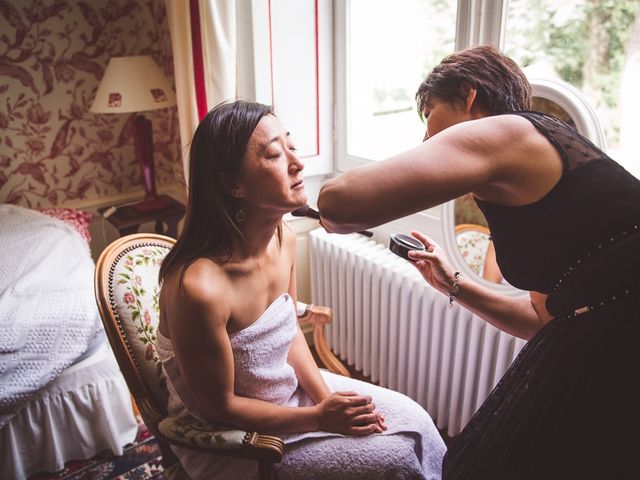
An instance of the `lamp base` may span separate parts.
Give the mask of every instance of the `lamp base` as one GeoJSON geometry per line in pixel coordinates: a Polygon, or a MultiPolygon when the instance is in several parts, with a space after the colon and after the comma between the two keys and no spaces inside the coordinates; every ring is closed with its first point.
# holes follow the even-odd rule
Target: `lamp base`
{"type": "Polygon", "coordinates": [[[156,197],[147,198],[140,202],[132,205],[136,210],[143,213],[147,212],[151,212],[161,210],[169,206],[171,202],[168,198],[161,196],[156,197]]]}

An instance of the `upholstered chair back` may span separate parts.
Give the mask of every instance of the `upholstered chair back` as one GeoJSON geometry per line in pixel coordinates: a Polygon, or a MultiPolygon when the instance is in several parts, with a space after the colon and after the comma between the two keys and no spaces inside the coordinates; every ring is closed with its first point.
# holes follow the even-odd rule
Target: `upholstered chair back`
{"type": "Polygon", "coordinates": [[[116,356],[126,358],[128,367],[123,369],[123,362],[119,363],[147,426],[154,431],[160,416],[166,416],[168,393],[159,357],[156,350],[156,332],[159,320],[159,289],[158,274],[161,263],[175,241],[168,237],[149,234],[126,236],[111,244],[103,253],[97,263],[96,270],[102,272],[102,276],[96,276],[96,293],[102,296],[103,300],[98,302],[103,320],[107,318],[111,320],[105,324],[112,345],[119,347],[114,349],[116,356]]]}
{"type": "Polygon", "coordinates": [[[456,226],[456,239],[458,247],[467,265],[478,275],[482,276],[487,251],[491,237],[488,229],[482,225],[468,224],[461,224],[456,226]]]}

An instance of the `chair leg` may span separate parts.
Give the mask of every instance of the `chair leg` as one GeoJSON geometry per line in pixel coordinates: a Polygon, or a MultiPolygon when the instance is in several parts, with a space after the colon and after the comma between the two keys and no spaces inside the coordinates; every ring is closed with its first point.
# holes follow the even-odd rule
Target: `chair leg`
{"type": "Polygon", "coordinates": [[[324,325],[315,325],[313,333],[314,345],[319,358],[327,369],[332,372],[347,377],[351,377],[351,375],[346,367],[342,363],[333,353],[328,346],[326,339],[324,328],[324,325]]]}
{"type": "Polygon", "coordinates": [[[138,407],[132,395],[131,397],[131,401],[133,412],[136,418],[136,419],[140,420],[141,419],[141,415],[138,407]]]}
{"type": "Polygon", "coordinates": [[[258,461],[257,469],[258,473],[258,480],[275,480],[275,474],[274,467],[273,463],[266,461],[258,461]]]}
{"type": "Polygon", "coordinates": [[[165,441],[160,438],[156,437],[157,443],[162,455],[162,459],[161,463],[165,469],[169,468],[177,464],[179,465],[179,461],[171,449],[170,445],[165,441]]]}

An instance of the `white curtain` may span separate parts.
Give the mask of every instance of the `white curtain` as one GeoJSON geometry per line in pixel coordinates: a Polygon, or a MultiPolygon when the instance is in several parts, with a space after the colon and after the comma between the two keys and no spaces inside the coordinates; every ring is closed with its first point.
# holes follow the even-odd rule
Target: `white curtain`
{"type": "Polygon", "coordinates": [[[205,70],[205,84],[208,108],[212,108],[223,101],[235,99],[237,94],[236,82],[237,76],[237,62],[236,5],[236,0],[200,0],[200,17],[202,37],[203,59],[205,70]]]}
{"type": "MultiPolygon", "coordinates": [[[[202,50],[202,63],[207,110],[225,100],[233,99],[237,96],[236,81],[237,61],[236,0],[197,0],[199,13],[200,39],[202,50]]],[[[195,85],[197,80],[194,73],[194,62],[192,44],[191,11],[189,0],[165,0],[173,53],[177,103],[180,128],[182,159],[185,178],[188,182],[189,159],[188,154],[191,139],[200,119],[195,85]]]]}

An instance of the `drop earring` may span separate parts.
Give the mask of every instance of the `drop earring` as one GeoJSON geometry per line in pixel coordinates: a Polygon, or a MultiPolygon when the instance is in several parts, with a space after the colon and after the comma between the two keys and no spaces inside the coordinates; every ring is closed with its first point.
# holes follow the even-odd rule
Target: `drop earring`
{"type": "Polygon", "coordinates": [[[244,222],[246,218],[246,216],[245,212],[242,208],[238,208],[235,214],[235,218],[236,222],[240,224],[244,222]]]}

